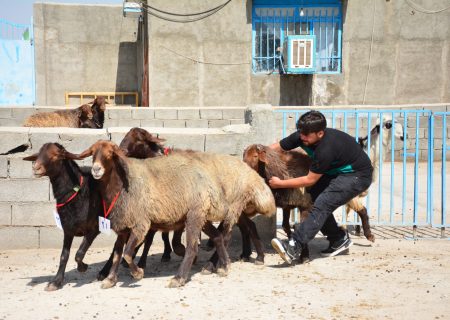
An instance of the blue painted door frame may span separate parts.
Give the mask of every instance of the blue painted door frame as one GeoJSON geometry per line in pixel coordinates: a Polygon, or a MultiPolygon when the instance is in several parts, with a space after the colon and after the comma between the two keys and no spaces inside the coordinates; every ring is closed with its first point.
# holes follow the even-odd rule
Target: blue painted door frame
{"type": "Polygon", "coordinates": [[[35,99],[35,78],[33,32],[32,23],[29,25],[16,24],[0,18],[0,106],[11,105],[34,105],[35,99]]]}

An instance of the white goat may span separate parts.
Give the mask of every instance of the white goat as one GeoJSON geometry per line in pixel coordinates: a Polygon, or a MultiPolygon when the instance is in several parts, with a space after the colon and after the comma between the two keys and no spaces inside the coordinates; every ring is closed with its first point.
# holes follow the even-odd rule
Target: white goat
{"type": "MultiPolygon", "coordinates": [[[[367,136],[363,138],[358,138],[358,142],[369,155],[374,169],[372,177],[373,177],[372,183],[377,180],[380,163],[380,154],[383,161],[385,160],[385,150],[387,150],[389,143],[392,139],[392,132],[394,132],[394,138],[399,139],[402,141],[405,139],[404,130],[402,124],[398,122],[394,122],[394,129],[392,118],[389,116],[383,116],[382,126],[380,126],[380,120],[378,119],[375,125],[370,132],[370,149],[368,153],[367,147],[369,138],[367,136]],[[380,138],[380,127],[384,130],[380,138]],[[380,139],[382,146],[380,150],[380,139]]],[[[366,209],[362,202],[361,198],[367,196],[368,190],[349,201],[346,207],[346,212],[347,218],[351,208],[358,213],[358,220],[361,215],[368,216],[366,209]]],[[[355,228],[356,235],[360,235],[360,227],[358,224],[355,228]]]]}
{"type": "Polygon", "coordinates": [[[384,115],[383,118],[382,124],[381,126],[383,130],[382,137],[380,137],[380,120],[378,119],[375,125],[370,132],[370,150],[368,151],[368,146],[367,146],[369,138],[367,136],[363,138],[358,138],[359,143],[369,155],[374,169],[373,174],[373,182],[377,180],[380,163],[380,154],[383,161],[385,160],[385,153],[388,147],[389,143],[392,139],[392,132],[394,132],[394,138],[403,141],[405,138],[403,125],[399,122],[394,122],[394,129],[393,126],[393,122],[391,117],[384,115]],[[380,138],[381,140],[382,147],[380,149],[380,138]]]}

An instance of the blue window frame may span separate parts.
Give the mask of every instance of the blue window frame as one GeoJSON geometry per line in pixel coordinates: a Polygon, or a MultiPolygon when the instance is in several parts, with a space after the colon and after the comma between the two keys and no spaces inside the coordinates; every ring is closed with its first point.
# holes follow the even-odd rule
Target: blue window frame
{"type": "Polygon", "coordinates": [[[283,73],[282,61],[283,57],[283,43],[289,35],[308,35],[315,36],[315,64],[314,73],[328,74],[341,72],[342,56],[342,5],[340,0],[268,0],[254,0],[252,11],[252,67],[254,73],[283,73]]]}

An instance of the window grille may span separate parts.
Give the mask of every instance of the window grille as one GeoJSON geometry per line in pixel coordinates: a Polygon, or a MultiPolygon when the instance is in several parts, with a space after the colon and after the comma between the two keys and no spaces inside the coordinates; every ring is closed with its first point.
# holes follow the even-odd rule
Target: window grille
{"type": "Polygon", "coordinates": [[[252,53],[253,61],[252,65],[254,73],[283,73],[282,61],[283,57],[282,48],[287,36],[292,35],[308,35],[315,36],[315,73],[341,73],[342,13],[341,2],[337,0],[322,1],[324,0],[299,1],[295,4],[288,0],[280,1],[256,0],[253,5],[252,20],[252,53]]]}

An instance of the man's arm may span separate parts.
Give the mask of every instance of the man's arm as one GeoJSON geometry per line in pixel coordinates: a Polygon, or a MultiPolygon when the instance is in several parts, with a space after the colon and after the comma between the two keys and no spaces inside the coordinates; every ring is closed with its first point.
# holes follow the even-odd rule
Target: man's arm
{"type": "Polygon", "coordinates": [[[300,177],[290,179],[282,180],[275,176],[270,179],[269,182],[270,187],[274,189],[283,188],[294,188],[307,187],[313,185],[319,180],[322,175],[323,174],[318,174],[310,171],[309,170],[308,175],[300,177]]]}
{"type": "Polygon", "coordinates": [[[278,152],[283,151],[279,142],[275,142],[277,143],[274,143],[270,145],[269,144],[269,148],[273,150],[278,152]]]}

